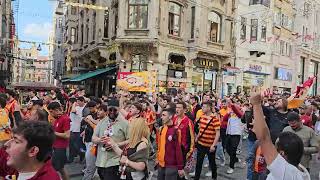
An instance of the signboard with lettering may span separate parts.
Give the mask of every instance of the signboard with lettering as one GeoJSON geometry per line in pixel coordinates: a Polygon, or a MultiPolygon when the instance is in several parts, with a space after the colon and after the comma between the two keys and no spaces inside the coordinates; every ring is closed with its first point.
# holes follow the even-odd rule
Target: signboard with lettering
{"type": "Polygon", "coordinates": [[[256,65],[250,64],[249,67],[249,71],[260,72],[262,71],[262,66],[258,65],[256,65]]]}
{"type": "Polygon", "coordinates": [[[198,67],[206,68],[211,69],[218,69],[219,67],[219,65],[217,61],[206,59],[197,59],[195,60],[194,61],[194,65],[198,67]]]}

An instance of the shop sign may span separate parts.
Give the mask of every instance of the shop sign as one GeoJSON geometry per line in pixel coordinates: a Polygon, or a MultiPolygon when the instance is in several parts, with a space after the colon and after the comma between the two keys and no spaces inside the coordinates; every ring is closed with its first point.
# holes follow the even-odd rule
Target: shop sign
{"type": "Polygon", "coordinates": [[[185,66],[180,64],[175,64],[171,63],[168,65],[168,69],[170,70],[174,70],[183,71],[185,70],[185,66]]]}
{"type": "Polygon", "coordinates": [[[249,67],[249,71],[261,72],[262,70],[262,66],[258,65],[254,65],[250,64],[249,67]]]}
{"type": "Polygon", "coordinates": [[[218,69],[219,66],[217,62],[213,60],[205,59],[197,59],[194,61],[194,65],[200,67],[202,67],[210,69],[218,69]]]}

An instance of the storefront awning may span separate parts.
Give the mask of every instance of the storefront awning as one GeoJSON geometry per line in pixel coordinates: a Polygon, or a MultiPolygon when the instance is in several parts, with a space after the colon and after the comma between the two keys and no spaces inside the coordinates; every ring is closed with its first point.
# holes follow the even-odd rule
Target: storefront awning
{"type": "Polygon", "coordinates": [[[243,72],[245,73],[257,75],[271,75],[268,73],[259,72],[253,71],[248,70],[243,72]]]}
{"type": "Polygon", "coordinates": [[[109,68],[100,69],[86,73],[80,75],[75,77],[68,80],[68,82],[80,82],[90,78],[92,78],[101,74],[105,73],[114,69],[116,68],[114,67],[107,67],[109,68]]]}

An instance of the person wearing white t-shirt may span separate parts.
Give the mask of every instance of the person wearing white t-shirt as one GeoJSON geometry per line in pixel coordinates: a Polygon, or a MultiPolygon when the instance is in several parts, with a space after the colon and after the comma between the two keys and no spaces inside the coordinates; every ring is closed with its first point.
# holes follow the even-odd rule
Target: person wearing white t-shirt
{"type": "Polygon", "coordinates": [[[78,97],[76,100],[75,98],[70,98],[70,102],[73,99],[74,99],[74,102],[73,102],[70,114],[71,123],[70,124],[70,132],[71,132],[70,136],[69,155],[69,160],[67,160],[71,163],[78,154],[81,158],[81,155],[80,150],[81,146],[80,129],[83,113],[82,113],[85,106],[85,101],[84,97],[78,97]]]}
{"type": "Polygon", "coordinates": [[[272,142],[269,130],[265,120],[261,104],[262,104],[262,100],[261,91],[257,87],[253,87],[251,91],[250,101],[253,106],[254,120],[253,132],[254,132],[261,145],[261,149],[270,172],[266,180],[310,180],[310,176],[306,169],[299,165],[304,151],[304,146],[302,141],[296,134],[289,132],[285,132],[281,133],[274,146],[272,142]]]}

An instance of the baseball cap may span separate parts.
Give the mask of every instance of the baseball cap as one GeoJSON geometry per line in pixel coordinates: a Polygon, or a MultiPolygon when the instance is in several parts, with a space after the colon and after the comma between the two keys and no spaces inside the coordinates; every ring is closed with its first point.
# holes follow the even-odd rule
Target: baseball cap
{"type": "Polygon", "coordinates": [[[290,121],[300,121],[300,117],[298,113],[296,112],[289,112],[287,116],[287,120],[290,121]]]}

